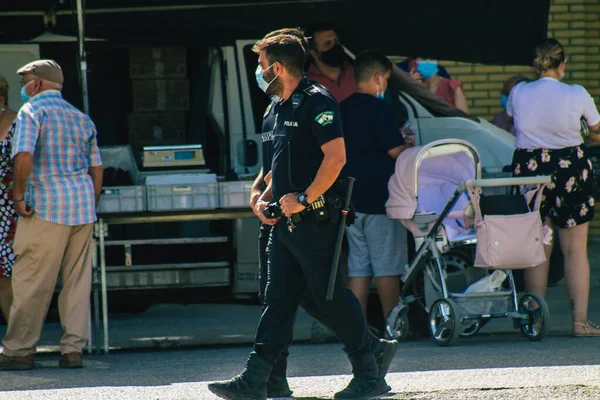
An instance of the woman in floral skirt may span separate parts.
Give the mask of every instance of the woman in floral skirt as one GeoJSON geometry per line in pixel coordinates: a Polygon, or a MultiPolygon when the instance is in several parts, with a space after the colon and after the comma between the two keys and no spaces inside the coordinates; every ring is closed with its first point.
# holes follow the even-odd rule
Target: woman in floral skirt
{"type": "Polygon", "coordinates": [[[6,79],[0,75],[0,308],[5,319],[7,322],[12,300],[12,292],[10,279],[13,265],[16,258],[12,250],[12,243],[16,229],[16,223],[14,207],[12,200],[13,168],[11,157],[11,152],[12,136],[14,129],[14,121],[16,117],[16,113],[8,108],[8,85],[6,79]]]}
{"type": "MultiPolygon", "coordinates": [[[[584,88],[578,85],[569,85],[562,83],[567,59],[562,45],[554,39],[545,39],[536,49],[536,57],[533,64],[540,77],[537,81],[517,84],[510,93],[506,110],[508,115],[513,117],[516,130],[516,149],[513,156],[514,176],[551,175],[552,179],[544,192],[541,213],[548,227],[558,227],[561,250],[564,256],[565,277],[568,295],[571,303],[573,336],[600,336],[600,327],[588,322],[588,306],[590,269],[587,251],[588,224],[594,213],[594,203],[592,185],[592,165],[587,156],[580,130],[580,118],[584,118],[590,127],[591,137],[600,142],[600,115],[592,98],[584,88]]],[[[525,269],[525,290],[545,296],[548,280],[549,261],[534,268],[525,269]]],[[[546,247],[548,260],[552,249],[551,245],[546,247]]]]}

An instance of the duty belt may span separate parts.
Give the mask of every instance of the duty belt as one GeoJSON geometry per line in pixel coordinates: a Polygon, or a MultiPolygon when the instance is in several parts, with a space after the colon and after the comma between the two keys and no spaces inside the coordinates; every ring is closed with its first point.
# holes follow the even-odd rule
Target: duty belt
{"type": "Polygon", "coordinates": [[[327,202],[327,201],[324,196],[320,196],[319,198],[312,203],[304,210],[303,211],[317,210],[323,208],[327,202]]]}
{"type": "Polygon", "coordinates": [[[321,196],[302,211],[298,213],[294,214],[290,217],[292,223],[295,224],[301,222],[308,214],[312,212],[318,222],[327,222],[331,221],[332,213],[335,209],[341,208],[341,202],[334,200],[326,194],[321,196]]]}

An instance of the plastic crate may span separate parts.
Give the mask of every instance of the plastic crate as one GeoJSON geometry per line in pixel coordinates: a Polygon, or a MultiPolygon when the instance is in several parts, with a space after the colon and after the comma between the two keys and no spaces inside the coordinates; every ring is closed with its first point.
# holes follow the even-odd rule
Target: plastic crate
{"type": "Polygon", "coordinates": [[[118,186],[103,188],[97,210],[98,213],[112,213],[135,212],[146,211],[146,190],[145,186],[118,186]]]}
{"type": "Polygon", "coordinates": [[[249,204],[252,188],[253,181],[237,181],[233,182],[219,182],[219,190],[220,208],[240,208],[249,207],[249,204]]]}
{"type": "Polygon", "coordinates": [[[193,184],[163,185],[146,185],[147,197],[148,211],[194,210],[203,209],[212,209],[219,208],[218,183],[193,184]]]}
{"type": "Polygon", "coordinates": [[[140,185],[140,175],[131,147],[127,145],[121,146],[106,146],[100,147],[100,151],[105,173],[108,168],[114,168],[126,171],[134,185],[123,186],[123,185],[103,187],[100,198],[97,210],[98,213],[110,213],[141,212],[146,211],[146,191],[145,186],[140,185]]]}
{"type": "Polygon", "coordinates": [[[144,183],[149,186],[156,185],[180,185],[199,184],[216,183],[217,179],[216,174],[204,173],[200,173],[196,172],[192,173],[179,171],[159,171],[155,172],[142,172],[141,175],[144,183]]]}

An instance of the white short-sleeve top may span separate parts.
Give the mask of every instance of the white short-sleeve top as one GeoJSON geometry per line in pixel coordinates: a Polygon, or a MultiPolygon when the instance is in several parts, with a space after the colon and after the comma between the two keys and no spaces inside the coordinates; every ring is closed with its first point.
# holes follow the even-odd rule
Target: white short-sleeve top
{"type": "Polygon", "coordinates": [[[513,117],[516,130],[516,147],[522,149],[536,149],[540,148],[557,149],[581,145],[583,141],[580,132],[580,120],[583,116],[590,127],[600,122],[600,115],[592,98],[586,90],[581,85],[568,85],[549,77],[543,77],[533,82],[524,82],[517,85],[510,92],[506,110],[508,115],[513,117]]]}

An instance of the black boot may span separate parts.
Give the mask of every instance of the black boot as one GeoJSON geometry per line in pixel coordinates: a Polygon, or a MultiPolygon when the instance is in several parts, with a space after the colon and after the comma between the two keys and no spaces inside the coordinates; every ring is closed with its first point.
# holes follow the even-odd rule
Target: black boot
{"type": "Polygon", "coordinates": [[[293,392],[290,388],[286,377],[277,376],[271,375],[267,383],[267,397],[271,398],[290,397],[293,392]]]}
{"type": "Polygon", "coordinates": [[[267,397],[269,398],[290,397],[293,393],[289,386],[287,379],[287,358],[288,354],[287,350],[282,353],[273,367],[267,383],[267,397]]]}
{"type": "Polygon", "coordinates": [[[375,355],[371,352],[348,356],[352,365],[354,377],[345,389],[335,394],[334,399],[344,399],[348,400],[355,399],[361,399],[361,400],[373,398],[389,392],[391,389],[387,384],[384,378],[379,377],[379,368],[376,361],[375,355]]]}
{"type": "Polygon", "coordinates": [[[243,372],[239,375],[227,381],[212,383],[208,385],[208,389],[213,393],[219,397],[230,400],[267,400],[267,381],[271,372],[272,364],[267,361],[254,352],[251,352],[243,372]]]}
{"type": "Polygon", "coordinates": [[[398,341],[394,340],[379,339],[378,345],[375,349],[374,352],[378,368],[380,378],[385,378],[390,365],[397,351],[398,341]]]}

